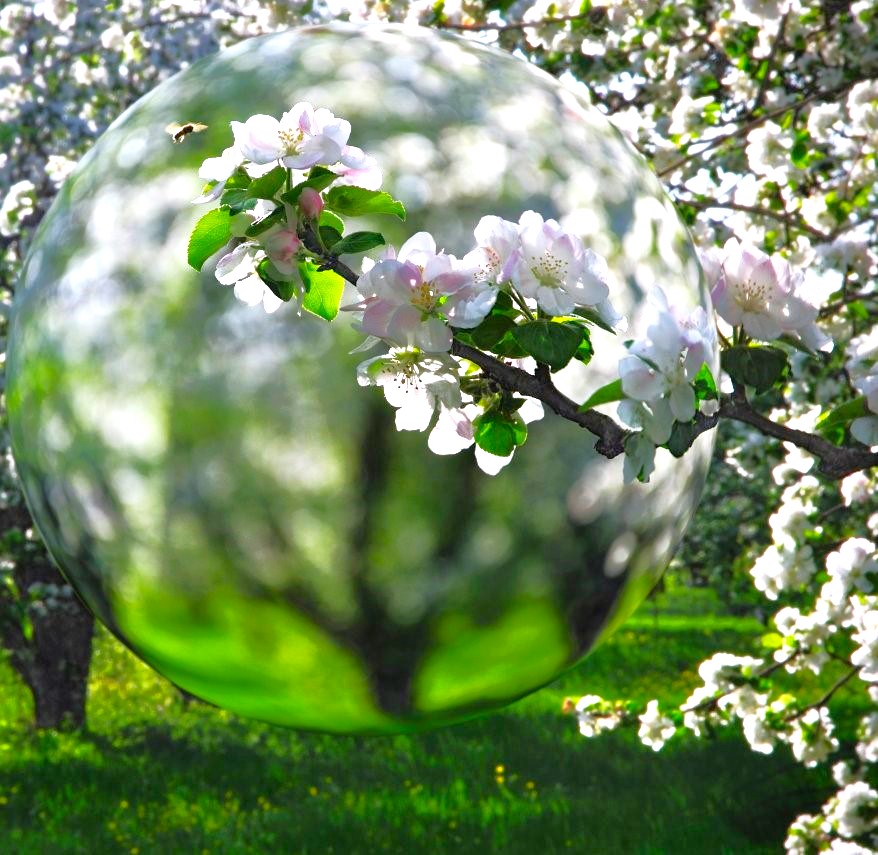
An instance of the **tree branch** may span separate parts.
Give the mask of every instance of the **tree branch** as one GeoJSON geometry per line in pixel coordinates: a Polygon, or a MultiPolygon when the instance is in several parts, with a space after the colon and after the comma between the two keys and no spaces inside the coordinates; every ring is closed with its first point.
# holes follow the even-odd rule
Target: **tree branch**
{"type": "Polygon", "coordinates": [[[451,353],[474,363],[505,389],[540,400],[557,414],[585,428],[599,438],[594,447],[596,451],[610,460],[624,452],[624,441],[628,433],[611,418],[594,410],[581,412],[577,404],[559,391],[549,379],[537,377],[454,339],[452,343],[451,353]]]}

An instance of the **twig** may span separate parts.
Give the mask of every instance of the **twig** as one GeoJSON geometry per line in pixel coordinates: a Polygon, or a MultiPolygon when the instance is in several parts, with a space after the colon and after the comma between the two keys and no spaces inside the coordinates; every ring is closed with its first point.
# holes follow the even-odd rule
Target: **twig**
{"type": "Polygon", "coordinates": [[[499,360],[475,348],[454,340],[452,344],[451,353],[473,362],[505,389],[540,400],[557,414],[587,429],[598,438],[594,448],[602,455],[611,459],[624,452],[624,441],[628,433],[611,418],[594,410],[581,412],[577,404],[558,390],[551,381],[534,375],[499,360]]]}
{"type": "Polygon", "coordinates": [[[597,7],[589,12],[559,16],[530,21],[522,21],[490,23],[455,24],[438,21],[432,25],[436,28],[465,32],[498,31],[509,31],[520,30],[528,28],[561,24],[573,21],[590,19],[594,18],[597,7]]]}

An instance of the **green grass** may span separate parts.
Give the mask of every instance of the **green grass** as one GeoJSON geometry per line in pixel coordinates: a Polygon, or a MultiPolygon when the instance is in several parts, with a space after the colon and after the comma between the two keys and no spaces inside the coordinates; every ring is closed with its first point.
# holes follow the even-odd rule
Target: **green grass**
{"type": "Polygon", "coordinates": [[[175,691],[102,631],[97,640],[89,703],[89,732],[82,734],[34,733],[28,726],[30,711],[27,694],[0,662],[0,852],[29,853],[320,853],[423,852],[731,853],[778,852],[791,818],[820,804],[832,785],[824,773],[803,771],[784,748],[768,757],[753,754],[731,731],[708,743],[681,739],[657,755],[640,745],[631,733],[616,733],[591,741],[579,736],[574,720],[559,714],[563,696],[594,692],[606,697],[683,698],[698,681],[692,666],[718,648],[749,652],[761,628],[752,620],[681,613],[675,600],[654,611],[647,605],[601,649],[558,682],[494,716],[418,736],[351,738],[296,733],[241,719],[197,703],[184,708],[175,691]]]}

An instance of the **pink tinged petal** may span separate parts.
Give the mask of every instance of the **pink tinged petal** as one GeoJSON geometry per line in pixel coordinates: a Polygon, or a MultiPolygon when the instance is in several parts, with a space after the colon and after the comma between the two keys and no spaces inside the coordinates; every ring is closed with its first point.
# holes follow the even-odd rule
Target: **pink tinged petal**
{"type": "Polygon", "coordinates": [[[711,296],[715,311],[726,321],[733,326],[737,326],[742,323],[743,313],[738,303],[735,301],[733,292],[726,279],[723,277],[718,280],[711,293],[711,296]]]}
{"type": "Polygon", "coordinates": [[[788,262],[779,255],[775,254],[770,257],[769,262],[772,269],[772,275],[778,289],[786,293],[791,293],[793,289],[794,278],[792,269],[788,262]]]}
{"type": "Polygon", "coordinates": [[[821,330],[817,325],[812,323],[799,328],[795,331],[799,336],[805,345],[813,350],[830,353],[834,347],[834,343],[832,338],[821,330]]]}
{"type": "Polygon", "coordinates": [[[556,287],[549,287],[541,286],[537,288],[536,298],[539,305],[546,313],[555,316],[561,316],[571,314],[574,309],[576,304],[574,299],[568,292],[556,287]]]}
{"type": "Polygon", "coordinates": [[[412,296],[412,290],[421,284],[420,271],[413,265],[403,263],[393,260],[386,260],[375,265],[369,273],[369,282],[373,291],[379,298],[390,301],[396,304],[409,304],[412,296]]]}
{"type": "Polygon", "coordinates": [[[365,333],[383,338],[389,338],[388,329],[391,317],[397,306],[385,300],[375,299],[366,306],[360,326],[365,333]]]}
{"type": "Polygon", "coordinates": [[[520,250],[516,249],[508,258],[497,277],[498,284],[504,282],[511,280],[516,280],[519,269],[523,266],[524,262],[523,256],[520,250]]]}
{"type": "Polygon", "coordinates": [[[221,284],[230,285],[255,272],[254,253],[254,245],[245,243],[237,246],[232,251],[221,257],[216,266],[215,277],[221,284]]]}
{"type": "Polygon", "coordinates": [[[320,193],[310,187],[306,187],[301,193],[299,197],[299,207],[304,215],[312,219],[318,217],[324,208],[324,201],[320,193]]]}
{"type": "Polygon", "coordinates": [[[234,290],[235,297],[248,305],[253,306],[257,305],[262,302],[266,286],[259,277],[254,274],[238,281],[235,285],[234,290]]]}
{"type": "Polygon", "coordinates": [[[309,134],[314,132],[314,107],[308,102],[297,102],[281,117],[281,124],[283,128],[293,131],[301,131],[309,134]]]}
{"type": "Polygon", "coordinates": [[[742,323],[743,327],[748,334],[754,338],[765,341],[770,341],[779,337],[782,333],[782,329],[779,323],[770,315],[763,313],[756,313],[742,312],[742,323]]]}
{"type": "Polygon", "coordinates": [[[619,361],[619,372],[623,391],[628,397],[641,401],[650,401],[660,397],[663,393],[664,381],[662,376],[639,358],[635,356],[626,356],[619,361]]]}
{"type": "Polygon", "coordinates": [[[285,167],[293,169],[307,169],[318,164],[333,164],[338,161],[341,153],[341,147],[329,138],[322,135],[307,137],[299,147],[297,152],[286,155],[280,160],[285,167]]]}
{"type": "Polygon", "coordinates": [[[486,474],[492,476],[496,475],[511,462],[513,458],[512,454],[507,457],[502,457],[487,452],[476,445],[475,452],[475,457],[478,467],[486,474]]]}
{"type": "Polygon", "coordinates": [[[441,319],[431,317],[419,324],[415,333],[414,343],[424,351],[430,353],[446,352],[450,350],[452,342],[452,331],[441,319]]]}
{"type": "Polygon", "coordinates": [[[441,407],[436,424],[428,438],[428,448],[437,455],[452,455],[468,448],[473,444],[473,429],[472,424],[465,414],[459,410],[451,410],[441,407]]]}
{"type": "Polygon", "coordinates": [[[596,304],[594,308],[603,321],[618,332],[625,332],[628,328],[628,320],[616,310],[609,299],[604,299],[596,304]]]}
{"type": "Polygon", "coordinates": [[[444,253],[440,253],[428,258],[423,262],[416,262],[423,266],[423,280],[428,282],[434,280],[441,275],[450,272],[453,268],[453,257],[444,253]]]}
{"type": "MultiPolygon", "coordinates": [[[[355,186],[371,190],[379,190],[383,181],[383,174],[375,159],[367,156],[363,164],[355,167],[344,165],[334,167],[334,171],[340,176],[335,182],[335,186],[355,186]]],[[[342,152],[342,164],[345,164],[345,152],[353,147],[347,146],[342,152]]]]}
{"type": "Polygon", "coordinates": [[[474,271],[470,270],[451,270],[431,278],[427,276],[427,271],[425,270],[424,277],[425,281],[431,281],[437,293],[446,295],[450,294],[454,294],[462,288],[473,285],[474,279],[474,271]]]}
{"type": "Polygon", "coordinates": [[[319,108],[315,113],[315,120],[318,132],[324,136],[330,139],[341,149],[346,146],[351,133],[351,123],[344,119],[336,118],[327,108],[319,108]]]}
{"type": "Polygon", "coordinates": [[[585,270],[566,288],[572,294],[577,304],[592,307],[608,298],[609,290],[605,282],[590,275],[589,271],[585,270]]]}
{"type": "Polygon", "coordinates": [[[389,318],[387,329],[387,334],[390,339],[401,344],[409,345],[417,343],[416,335],[421,325],[421,311],[408,304],[395,307],[389,318]]]}
{"type": "Polygon", "coordinates": [[[669,314],[662,314],[657,318],[655,323],[648,328],[648,336],[662,364],[676,364],[679,360],[680,356],[685,344],[676,320],[669,314]]]}
{"type": "Polygon", "coordinates": [[[496,216],[486,216],[481,218],[474,231],[475,238],[479,247],[488,247],[495,252],[502,265],[518,247],[518,228],[516,224],[496,216]]]}
{"type": "Polygon", "coordinates": [[[814,306],[795,296],[791,295],[786,298],[776,315],[783,328],[787,330],[796,330],[801,327],[811,324],[815,321],[818,315],[818,309],[814,306]]]}
{"type": "Polygon", "coordinates": [[[768,300],[778,296],[779,282],[777,272],[771,259],[765,259],[764,261],[754,266],[751,271],[749,278],[749,282],[753,284],[764,288],[768,300]]]}
{"type": "Polygon", "coordinates": [[[670,404],[672,412],[677,421],[684,422],[689,422],[694,418],[696,410],[696,400],[694,391],[690,385],[681,383],[674,386],[671,391],[670,398],[670,404]]]}
{"type": "Polygon", "coordinates": [[[258,164],[269,163],[279,158],[282,152],[282,148],[279,134],[280,124],[275,118],[261,113],[250,117],[245,123],[231,122],[236,147],[244,158],[258,164]]]}
{"type": "Polygon", "coordinates": [[[357,170],[366,168],[375,159],[368,155],[359,147],[349,145],[345,145],[341,153],[340,162],[349,168],[357,170]]]}
{"type": "Polygon", "coordinates": [[[467,289],[464,293],[453,296],[444,307],[449,322],[454,328],[471,329],[479,325],[490,312],[496,301],[499,291],[495,288],[489,288],[478,292],[473,293],[473,289],[467,289]]]}
{"type": "Polygon", "coordinates": [[[243,157],[235,146],[230,146],[224,150],[220,157],[208,158],[204,160],[198,172],[199,177],[207,181],[225,182],[237,169],[243,163],[243,157]]]}
{"type": "MultiPolygon", "coordinates": [[[[398,258],[402,261],[408,261],[410,255],[425,256],[432,257],[436,255],[436,246],[434,238],[427,232],[423,231],[417,233],[408,239],[401,247],[398,253],[398,258]]],[[[412,261],[417,264],[421,263],[413,258],[412,261]]]]}

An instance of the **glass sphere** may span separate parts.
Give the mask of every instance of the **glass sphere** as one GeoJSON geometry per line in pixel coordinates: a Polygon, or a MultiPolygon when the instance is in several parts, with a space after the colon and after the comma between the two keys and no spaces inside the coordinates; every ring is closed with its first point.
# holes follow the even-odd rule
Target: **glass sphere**
{"type": "Polygon", "coordinates": [[[558,219],[610,262],[615,307],[631,319],[627,336],[594,331],[595,359],[560,372],[558,386],[578,401],[614,377],[625,339],[645,335],[645,293],[657,283],[681,307],[710,306],[691,241],[654,175],[617,130],[578,93],[518,58],[447,34],[393,26],[331,25],[256,38],[192,65],[139,100],[106,131],[63,187],[34,240],[16,301],[8,362],[8,411],[16,463],[33,516],[57,564],[95,614],[141,658],[181,687],[230,711],[283,725],[343,733],[391,732],[436,726],[496,708],[546,684],[576,662],[635,607],[662,573],[692,514],[703,484],[712,440],[705,434],[681,461],[660,450],[651,483],[623,486],[621,457],[610,461],[593,452],[594,436],[548,411],[510,465],[493,478],[478,470],[471,450],[449,457],[434,456],[420,432],[399,432],[380,390],[356,384],[359,336],[344,312],[331,324],[286,305],[272,315],[243,304],[213,278],[213,260],[198,274],[187,266],[187,236],[206,208],[189,204],[201,191],[198,166],[233,143],[229,123],[260,112],[278,117],[299,100],[326,107],[352,123],[351,142],[379,159],[386,189],[406,204],[409,219],[361,218],[354,226],[382,231],[395,246],[422,228],[459,257],[473,246],[473,226],[487,213],[515,220],[528,208],[558,219]],[[204,122],[208,129],[174,145],[164,128],[171,122],[204,122]]]}

